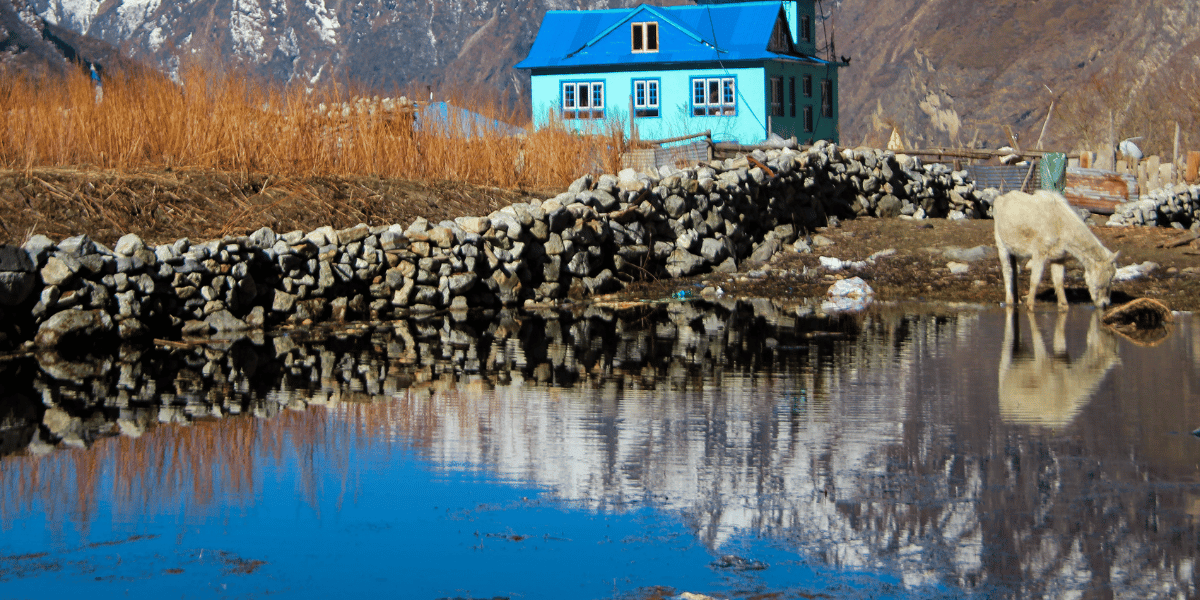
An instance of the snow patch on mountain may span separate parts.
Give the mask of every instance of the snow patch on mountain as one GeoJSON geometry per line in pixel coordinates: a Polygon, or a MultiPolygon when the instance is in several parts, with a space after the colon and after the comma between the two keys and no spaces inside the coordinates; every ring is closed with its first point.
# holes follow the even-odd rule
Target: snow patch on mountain
{"type": "Polygon", "coordinates": [[[42,0],[38,2],[29,3],[42,18],[51,23],[77,31],[86,31],[98,11],[102,0],[42,0]]]}
{"type": "Polygon", "coordinates": [[[257,0],[233,0],[230,16],[230,32],[234,53],[258,60],[262,60],[262,54],[266,41],[263,33],[266,26],[266,16],[257,0]]]}
{"type": "Polygon", "coordinates": [[[122,36],[127,36],[131,34],[148,21],[152,20],[155,12],[161,4],[161,0],[125,0],[116,8],[119,18],[118,27],[122,36]]]}
{"type": "Polygon", "coordinates": [[[325,0],[305,0],[305,5],[314,15],[307,23],[318,35],[322,42],[334,45],[337,41],[337,31],[340,27],[337,15],[326,7],[325,0]]]}

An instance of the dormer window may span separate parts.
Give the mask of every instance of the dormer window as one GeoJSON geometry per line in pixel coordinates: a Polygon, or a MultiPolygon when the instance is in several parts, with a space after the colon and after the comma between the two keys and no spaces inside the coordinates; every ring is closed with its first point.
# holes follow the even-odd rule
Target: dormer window
{"type": "Polygon", "coordinates": [[[647,53],[658,52],[659,48],[658,39],[658,24],[655,20],[648,22],[637,22],[631,24],[631,40],[633,53],[647,53]]]}

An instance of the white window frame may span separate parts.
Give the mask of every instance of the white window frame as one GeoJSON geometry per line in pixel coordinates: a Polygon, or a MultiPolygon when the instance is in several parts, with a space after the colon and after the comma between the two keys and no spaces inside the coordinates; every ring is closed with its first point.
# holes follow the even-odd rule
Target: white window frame
{"type": "Polygon", "coordinates": [[[659,50],[659,29],[657,21],[647,21],[643,22],[635,22],[631,23],[631,52],[636,54],[643,53],[657,53],[659,50]]]}
{"type": "Polygon", "coordinates": [[[645,117],[660,117],[661,88],[659,79],[653,79],[635,79],[632,83],[634,102],[635,116],[640,118],[645,117]]]}
{"type": "Polygon", "coordinates": [[[605,119],[604,81],[562,81],[561,86],[561,101],[560,113],[563,119],[605,119]]]}
{"type": "Polygon", "coordinates": [[[814,132],[813,108],[810,104],[803,107],[803,128],[804,132],[809,133],[814,132]]]}
{"type": "Polygon", "coordinates": [[[733,116],[737,114],[737,85],[735,77],[697,77],[691,79],[691,100],[693,116],[733,116]]]}

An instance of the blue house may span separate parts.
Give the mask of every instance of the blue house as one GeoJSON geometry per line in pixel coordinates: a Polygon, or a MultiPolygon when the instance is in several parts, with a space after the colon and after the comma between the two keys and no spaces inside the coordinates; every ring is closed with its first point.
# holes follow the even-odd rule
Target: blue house
{"type": "Polygon", "coordinates": [[[640,5],[632,8],[588,11],[547,11],[529,55],[515,67],[531,70],[531,95],[534,125],[541,128],[553,119],[582,132],[602,132],[607,122],[622,123],[628,135],[633,122],[639,139],[666,139],[710,130],[715,141],[734,141],[746,144],[762,143],[771,132],[806,143],[821,139],[838,142],[838,63],[817,58],[815,0],[738,1],[734,0],[697,0],[698,5],[666,7],[640,5]]]}

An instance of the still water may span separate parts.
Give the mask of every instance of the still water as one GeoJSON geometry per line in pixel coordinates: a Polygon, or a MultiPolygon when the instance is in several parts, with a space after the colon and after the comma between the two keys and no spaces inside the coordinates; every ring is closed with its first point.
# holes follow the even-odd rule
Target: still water
{"type": "Polygon", "coordinates": [[[312,597],[367,593],[398,598],[669,598],[687,592],[721,598],[1195,597],[1200,506],[1200,424],[1200,332],[1187,314],[1154,346],[1120,337],[1099,325],[1091,309],[1011,314],[995,308],[901,306],[830,318],[765,300],[648,305],[620,311],[503,312],[311,331],[209,344],[131,348],[96,356],[45,354],[0,362],[0,597],[312,597]]]}

